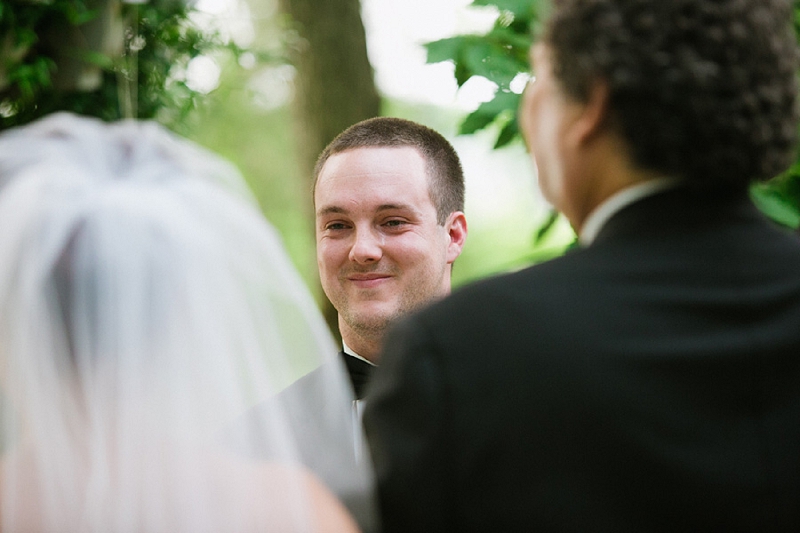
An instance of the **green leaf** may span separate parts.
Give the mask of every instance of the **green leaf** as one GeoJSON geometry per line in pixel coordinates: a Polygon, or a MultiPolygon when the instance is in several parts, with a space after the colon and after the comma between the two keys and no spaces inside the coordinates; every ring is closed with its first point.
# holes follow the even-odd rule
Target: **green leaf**
{"type": "Polygon", "coordinates": [[[518,127],[515,117],[520,95],[510,92],[498,91],[492,100],[483,103],[464,120],[459,129],[459,134],[470,134],[485,128],[499,119],[506,122],[503,127],[497,141],[502,146],[511,141],[518,132],[518,127]]]}
{"type": "Polygon", "coordinates": [[[16,32],[16,44],[23,47],[28,46],[35,44],[38,40],[38,36],[35,31],[29,28],[19,28],[16,32]]]}
{"type": "Polygon", "coordinates": [[[492,77],[490,79],[505,89],[508,89],[510,83],[519,73],[528,71],[527,64],[521,63],[509,55],[491,55],[486,62],[492,77]]]}
{"type": "Polygon", "coordinates": [[[482,76],[496,83],[502,87],[507,88],[509,83],[517,74],[529,70],[525,58],[527,50],[517,50],[511,45],[501,41],[500,39],[493,38],[484,40],[473,39],[464,43],[461,49],[461,58],[467,70],[473,75],[482,76]]]}
{"type": "Polygon", "coordinates": [[[501,45],[508,45],[512,47],[512,52],[519,54],[520,60],[524,67],[527,67],[527,57],[528,51],[532,43],[532,37],[527,33],[520,33],[509,27],[495,27],[486,34],[485,38],[490,41],[494,42],[501,45]]]}
{"type": "Polygon", "coordinates": [[[28,78],[22,78],[18,80],[18,86],[22,94],[24,99],[28,100],[32,100],[35,94],[33,87],[28,78]]]}
{"type": "Polygon", "coordinates": [[[800,229],[800,208],[788,198],[773,190],[764,185],[756,185],[751,188],[750,193],[753,200],[759,209],[775,222],[793,229],[800,229]]]}
{"type": "Polygon", "coordinates": [[[800,2],[795,1],[794,6],[794,24],[796,33],[800,36],[800,2]]]}
{"type": "Polygon", "coordinates": [[[475,43],[464,51],[464,61],[467,68],[475,75],[482,76],[502,86],[507,87],[510,82],[519,72],[516,62],[509,58],[506,50],[496,46],[486,43],[475,43]]]}
{"type": "Polygon", "coordinates": [[[449,60],[456,61],[459,57],[462,49],[467,40],[467,36],[459,36],[457,37],[447,38],[427,43],[424,45],[427,51],[427,63],[436,63],[449,60]]]}
{"type": "Polygon", "coordinates": [[[551,210],[543,224],[535,232],[533,240],[533,246],[539,246],[542,242],[551,232],[559,218],[559,214],[556,210],[551,210]]]}
{"type": "Polygon", "coordinates": [[[102,53],[94,51],[85,51],[80,54],[80,59],[88,63],[95,65],[104,69],[111,69],[113,66],[113,62],[112,58],[102,53]]]}
{"type": "Polygon", "coordinates": [[[62,9],[69,23],[76,26],[84,24],[92,20],[98,16],[99,12],[98,10],[93,10],[89,9],[81,2],[74,3],[68,3],[62,7],[62,9]]]}
{"type": "Polygon", "coordinates": [[[515,115],[503,126],[494,146],[494,150],[500,148],[508,144],[519,136],[519,126],[515,115]]]}
{"type": "Polygon", "coordinates": [[[465,65],[473,75],[482,75],[489,78],[488,74],[489,70],[485,64],[487,56],[491,54],[491,46],[486,42],[477,41],[463,48],[461,57],[465,65]]]}
{"type": "Polygon", "coordinates": [[[496,117],[496,115],[492,113],[487,113],[478,108],[478,109],[469,114],[459,127],[459,134],[470,134],[486,127],[494,121],[496,117]]]}
{"type": "Polygon", "coordinates": [[[504,112],[510,111],[516,113],[521,97],[522,96],[512,92],[498,91],[495,96],[491,101],[485,102],[479,107],[483,112],[490,113],[496,116],[504,112]]]}
{"type": "Polygon", "coordinates": [[[51,87],[51,71],[55,69],[55,64],[53,60],[45,57],[40,57],[32,65],[34,76],[33,76],[40,85],[47,88],[51,87]]]}
{"type": "Polygon", "coordinates": [[[470,72],[463,62],[458,61],[455,65],[455,70],[454,75],[456,79],[458,87],[460,87],[472,76],[472,72],[470,72]]]}

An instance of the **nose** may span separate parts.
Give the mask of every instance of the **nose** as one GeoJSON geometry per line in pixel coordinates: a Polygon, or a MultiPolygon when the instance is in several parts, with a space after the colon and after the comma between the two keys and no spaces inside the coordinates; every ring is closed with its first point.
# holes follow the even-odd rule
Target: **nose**
{"type": "Polygon", "coordinates": [[[379,235],[375,235],[373,231],[365,229],[355,231],[355,240],[349,254],[349,260],[361,264],[367,264],[377,262],[382,258],[382,242],[379,235]]]}

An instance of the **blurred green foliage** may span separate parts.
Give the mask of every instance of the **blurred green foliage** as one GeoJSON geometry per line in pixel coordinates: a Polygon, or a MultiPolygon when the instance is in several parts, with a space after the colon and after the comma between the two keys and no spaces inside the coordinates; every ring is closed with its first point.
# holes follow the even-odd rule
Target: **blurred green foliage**
{"type": "Polygon", "coordinates": [[[98,20],[111,3],[83,0],[52,0],[48,2],[1,2],[0,7],[0,52],[4,59],[0,76],[0,129],[24,124],[55,111],[66,110],[111,121],[122,118],[155,118],[172,129],[181,130],[187,116],[197,106],[202,94],[190,88],[180,76],[175,76],[195,57],[225,48],[238,51],[233,44],[225,42],[215,33],[204,32],[188,22],[193,9],[182,0],[152,0],[143,4],[122,4],[112,13],[114,21],[98,20]],[[88,90],[78,87],[62,88],[53,83],[67,69],[58,63],[76,58],[86,66],[97,68],[100,82],[88,90]],[[76,46],[64,37],[79,34],[78,42],[103,41],[104,48],[119,33],[119,53],[110,53],[98,45],[76,46]],[[100,22],[108,36],[83,35],[94,22],[100,22]]]}
{"type": "Polygon", "coordinates": [[[533,0],[475,0],[471,5],[477,7],[495,6],[500,12],[491,31],[481,35],[461,35],[432,42],[426,44],[428,64],[451,60],[455,67],[454,74],[459,88],[473,76],[481,76],[497,84],[498,88],[493,99],[482,104],[462,122],[458,133],[470,134],[493,125],[500,128],[493,147],[498,148],[506,145],[519,136],[519,129],[516,114],[521,95],[511,89],[515,77],[529,73],[528,50],[531,44],[532,27],[540,9],[540,2],[533,0]]]}
{"type": "Polygon", "coordinates": [[[283,237],[285,245],[293,261],[309,287],[321,294],[318,290],[310,180],[300,174],[291,127],[292,117],[288,105],[268,108],[257,105],[249,81],[254,72],[230,67],[223,62],[223,75],[219,87],[209,94],[203,104],[192,117],[192,129],[186,136],[235,163],[244,176],[262,211],[283,237]]]}
{"type": "Polygon", "coordinates": [[[0,1],[0,54],[5,60],[0,65],[0,129],[25,124],[54,111],[65,110],[110,121],[128,117],[154,119],[229,159],[240,169],[263,211],[283,237],[292,259],[311,289],[317,287],[313,232],[310,214],[310,184],[300,176],[294,157],[294,144],[290,133],[291,119],[287,106],[265,109],[257,105],[249,83],[262,67],[280,64],[283,43],[277,21],[264,21],[264,11],[254,11],[260,25],[270,25],[248,51],[241,49],[214,30],[200,29],[192,20],[195,10],[183,0],[151,0],[142,4],[122,4],[116,15],[120,28],[121,45],[115,54],[104,50],[66,50],[67,46],[55,46],[47,34],[54,32],[58,37],[71,30],[86,33],[86,26],[102,17],[104,0],[50,0],[46,2],[28,1],[12,2],[0,1]],[[65,51],[100,70],[101,83],[93,90],[65,90],[52,83],[59,75],[58,60],[65,51]],[[211,56],[221,67],[220,87],[207,94],[191,89],[183,75],[190,61],[202,55],[211,56]],[[239,61],[246,52],[252,54],[250,71],[241,67],[239,61]]]}
{"type": "MultiPolygon", "coordinates": [[[[494,25],[487,33],[480,35],[461,35],[432,42],[426,44],[428,63],[451,61],[454,65],[454,73],[459,88],[475,75],[485,78],[497,84],[497,89],[492,99],[481,104],[463,120],[458,130],[459,134],[472,134],[481,130],[497,130],[493,145],[495,149],[503,147],[521,138],[517,114],[521,99],[521,88],[512,89],[512,84],[520,75],[524,80],[531,74],[528,53],[533,40],[536,25],[544,11],[546,2],[542,0],[474,0],[471,5],[477,8],[494,6],[499,13],[494,25]]],[[[555,254],[542,252],[541,248],[559,225],[560,215],[551,209],[539,227],[534,229],[531,239],[532,252],[525,258],[530,264],[549,258],[563,251],[564,247],[557,247],[555,254]]]]}

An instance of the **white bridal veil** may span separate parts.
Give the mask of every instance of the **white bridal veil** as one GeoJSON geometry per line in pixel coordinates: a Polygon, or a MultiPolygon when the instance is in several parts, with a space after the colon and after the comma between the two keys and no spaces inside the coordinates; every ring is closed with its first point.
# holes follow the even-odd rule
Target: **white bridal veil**
{"type": "Polygon", "coordinates": [[[350,531],[353,515],[365,531],[375,529],[372,476],[366,460],[354,457],[362,434],[350,411],[351,390],[335,358],[337,351],[309,293],[294,270],[274,230],[262,219],[236,170],[218,158],[152,124],[132,122],[109,124],[64,113],[0,135],[0,386],[2,393],[0,500],[0,527],[3,532],[153,532],[350,531]],[[301,375],[313,371],[319,376],[315,398],[274,395],[301,375]],[[258,424],[241,423],[254,408],[259,412],[258,424]],[[257,461],[239,452],[264,450],[257,461]]]}

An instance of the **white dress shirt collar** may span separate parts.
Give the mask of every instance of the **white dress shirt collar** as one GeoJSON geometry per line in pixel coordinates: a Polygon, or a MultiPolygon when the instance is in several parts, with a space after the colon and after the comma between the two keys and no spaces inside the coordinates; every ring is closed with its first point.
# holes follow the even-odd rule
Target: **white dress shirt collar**
{"type": "Polygon", "coordinates": [[[625,207],[644,198],[673,187],[677,185],[678,180],[674,178],[656,178],[623,189],[608,198],[591,212],[585,222],[578,238],[580,244],[585,247],[590,245],[595,239],[603,227],[610,218],[625,207]]]}
{"type": "Polygon", "coordinates": [[[343,351],[348,355],[354,357],[367,363],[373,366],[377,366],[377,365],[356,353],[343,341],[343,351]]]}

